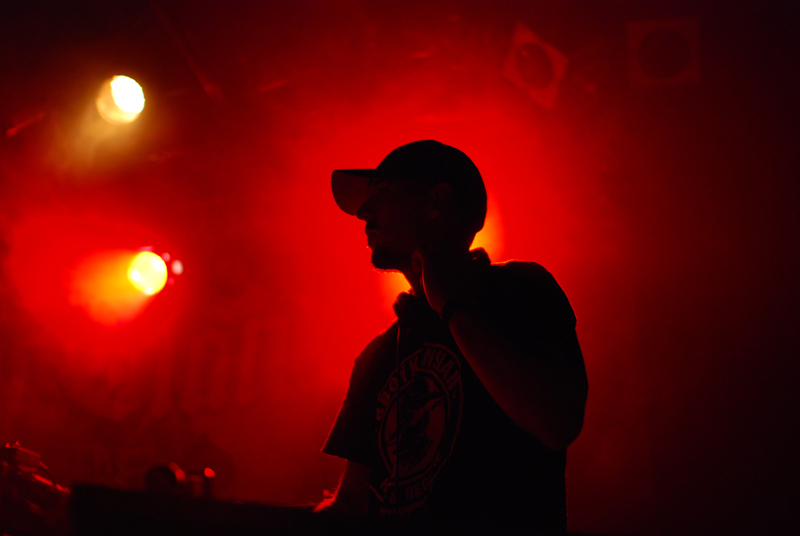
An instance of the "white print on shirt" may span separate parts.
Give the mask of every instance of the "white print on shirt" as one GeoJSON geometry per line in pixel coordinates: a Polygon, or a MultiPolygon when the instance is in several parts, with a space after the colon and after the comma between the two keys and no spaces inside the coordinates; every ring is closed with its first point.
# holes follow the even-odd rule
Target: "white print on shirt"
{"type": "Polygon", "coordinates": [[[387,475],[377,488],[371,488],[382,504],[381,514],[394,514],[398,509],[401,514],[407,514],[420,507],[428,496],[437,475],[451,454],[460,426],[463,396],[460,362],[456,355],[444,345],[426,344],[423,348],[403,360],[399,367],[402,398],[400,404],[399,479],[397,473],[397,396],[398,384],[397,371],[393,372],[378,395],[376,417],[378,423],[380,451],[387,475]],[[396,486],[399,482],[400,496],[399,509],[396,501],[396,486]]]}

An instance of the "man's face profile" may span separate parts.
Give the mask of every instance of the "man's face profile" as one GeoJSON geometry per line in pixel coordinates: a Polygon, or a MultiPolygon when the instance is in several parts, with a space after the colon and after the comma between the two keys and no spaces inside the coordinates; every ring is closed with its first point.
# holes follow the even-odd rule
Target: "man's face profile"
{"type": "Polygon", "coordinates": [[[370,198],[356,211],[356,216],[366,223],[365,228],[368,244],[372,251],[372,263],[377,269],[394,270],[410,269],[413,252],[419,246],[427,221],[427,191],[422,185],[410,180],[395,181],[383,179],[371,179],[370,184],[370,198]]]}

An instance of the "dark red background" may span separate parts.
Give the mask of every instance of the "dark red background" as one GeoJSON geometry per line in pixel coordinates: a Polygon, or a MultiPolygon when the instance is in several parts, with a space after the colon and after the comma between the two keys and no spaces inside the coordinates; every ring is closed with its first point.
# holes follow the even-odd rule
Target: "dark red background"
{"type": "Polygon", "coordinates": [[[496,260],[529,259],[545,264],[561,283],[575,308],[590,381],[585,428],[569,452],[568,479],[571,530],[631,534],[785,533],[798,529],[798,266],[800,139],[797,9],[760,3],[608,1],[446,2],[159,2],[167,25],[145,0],[120,2],[18,3],[0,8],[0,115],[3,131],[34,118],[28,126],[0,140],[0,438],[37,450],[63,485],[87,482],[140,489],[148,467],[171,460],[188,470],[215,469],[220,497],[286,503],[318,500],[336,484],[342,463],[318,452],[342,399],[353,358],[393,318],[384,275],[371,270],[361,223],[337,211],[329,191],[330,170],[375,165],[390,149],[414,139],[433,138],[457,146],[472,156],[485,178],[500,234],[487,248],[496,260]],[[96,250],[147,247],[181,258],[187,270],[128,325],[103,327],[69,304],[65,284],[73,265],[96,250]],[[625,22],[692,17],[700,22],[702,82],[698,85],[635,89],[628,81],[625,22]],[[548,112],[499,74],[517,22],[523,23],[570,58],[556,105],[548,112]],[[124,73],[143,84],[148,103],[138,122],[101,137],[94,122],[92,99],[102,79],[124,73]],[[205,92],[196,72],[219,90],[205,92]],[[194,72],[167,27],[191,56],[194,72]]]}

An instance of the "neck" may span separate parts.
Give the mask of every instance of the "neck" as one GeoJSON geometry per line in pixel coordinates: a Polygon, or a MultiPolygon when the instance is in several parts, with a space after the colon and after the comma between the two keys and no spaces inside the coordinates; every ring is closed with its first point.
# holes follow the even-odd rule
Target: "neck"
{"type": "Polygon", "coordinates": [[[420,275],[412,269],[414,268],[409,267],[408,269],[400,270],[411,287],[411,293],[416,297],[426,299],[420,275]]]}

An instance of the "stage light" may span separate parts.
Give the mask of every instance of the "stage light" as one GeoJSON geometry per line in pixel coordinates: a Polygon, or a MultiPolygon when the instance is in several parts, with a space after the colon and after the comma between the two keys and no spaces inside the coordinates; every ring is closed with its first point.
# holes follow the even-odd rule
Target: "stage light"
{"type": "Polygon", "coordinates": [[[127,275],[130,282],[138,289],[146,295],[151,296],[162,290],[166,283],[167,279],[167,269],[166,265],[161,257],[149,251],[144,251],[135,256],[128,269],[127,275]]]}
{"type": "Polygon", "coordinates": [[[128,250],[107,250],[98,252],[82,260],[72,273],[69,300],[70,304],[84,309],[89,317],[102,324],[110,326],[130,321],[140,314],[151,298],[132,282],[129,275],[132,263],[140,253],[128,250]]]}
{"type": "Polygon", "coordinates": [[[110,123],[115,124],[129,123],[135,120],[144,108],[145,98],[141,86],[134,80],[126,76],[116,76],[104,82],[96,101],[97,110],[104,119],[110,123]]]}
{"type": "Polygon", "coordinates": [[[184,269],[183,263],[179,260],[174,260],[171,264],[171,270],[174,275],[180,275],[183,273],[184,269]]]}

